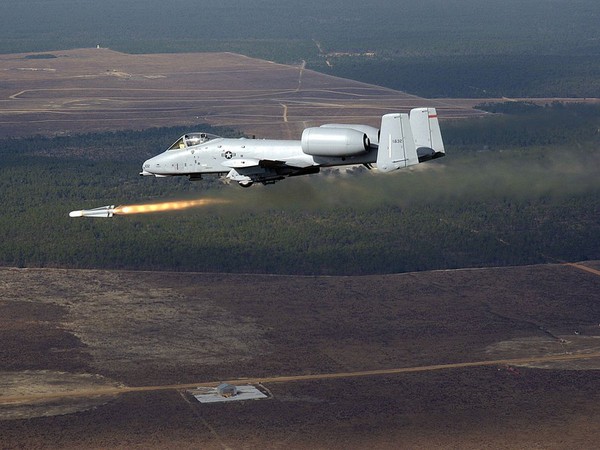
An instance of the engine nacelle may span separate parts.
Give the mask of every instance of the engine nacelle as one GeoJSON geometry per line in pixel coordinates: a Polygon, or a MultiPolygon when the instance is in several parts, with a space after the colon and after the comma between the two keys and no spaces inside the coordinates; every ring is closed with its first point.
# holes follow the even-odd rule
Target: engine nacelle
{"type": "Polygon", "coordinates": [[[302,151],[306,154],[314,156],[336,157],[351,156],[357,155],[363,153],[369,149],[370,143],[369,139],[366,133],[353,129],[314,127],[305,129],[302,134],[301,143],[302,151]]]}
{"type": "Polygon", "coordinates": [[[367,134],[371,144],[378,144],[379,138],[379,129],[367,125],[349,124],[335,124],[324,124],[319,126],[322,128],[326,128],[349,129],[353,129],[363,133],[367,134]]]}

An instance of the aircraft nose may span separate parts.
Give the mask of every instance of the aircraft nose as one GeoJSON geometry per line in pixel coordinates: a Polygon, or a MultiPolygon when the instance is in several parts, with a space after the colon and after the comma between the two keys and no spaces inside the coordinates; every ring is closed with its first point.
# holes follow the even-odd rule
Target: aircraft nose
{"type": "Polygon", "coordinates": [[[161,166],[161,161],[162,159],[160,154],[156,156],[151,158],[145,161],[142,166],[142,170],[139,174],[143,176],[148,176],[155,175],[160,172],[161,166]]]}
{"type": "Polygon", "coordinates": [[[141,176],[150,176],[155,175],[152,173],[145,169],[145,164],[144,166],[143,164],[142,169],[139,174],[141,176]]]}
{"type": "Polygon", "coordinates": [[[149,159],[144,162],[142,166],[142,171],[138,174],[141,176],[151,176],[155,174],[148,170],[151,166],[151,159],[149,159]]]}
{"type": "Polygon", "coordinates": [[[179,167],[178,155],[174,154],[171,152],[164,152],[153,157],[145,161],[142,167],[141,175],[153,175],[158,177],[176,174],[179,167]]]}

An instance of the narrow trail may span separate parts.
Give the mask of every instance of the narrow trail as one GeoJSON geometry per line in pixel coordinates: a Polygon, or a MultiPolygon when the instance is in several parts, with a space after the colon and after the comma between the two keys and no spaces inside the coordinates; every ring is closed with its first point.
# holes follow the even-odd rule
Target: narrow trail
{"type": "Polygon", "coordinates": [[[575,263],[564,263],[564,265],[572,267],[580,270],[600,276],[600,271],[584,265],[575,263]]]}
{"type": "Polygon", "coordinates": [[[69,392],[51,393],[0,397],[0,405],[20,404],[51,400],[80,398],[94,396],[113,396],[136,392],[150,392],[191,389],[199,387],[213,387],[224,382],[234,385],[268,383],[283,383],[351,378],[373,376],[382,376],[477,367],[513,365],[519,365],[535,363],[578,360],[596,358],[600,358],[600,352],[590,353],[550,355],[538,357],[491,360],[410,367],[349,372],[315,374],[249,378],[180,384],[152,386],[145,386],[119,387],[77,390],[69,392]]]}

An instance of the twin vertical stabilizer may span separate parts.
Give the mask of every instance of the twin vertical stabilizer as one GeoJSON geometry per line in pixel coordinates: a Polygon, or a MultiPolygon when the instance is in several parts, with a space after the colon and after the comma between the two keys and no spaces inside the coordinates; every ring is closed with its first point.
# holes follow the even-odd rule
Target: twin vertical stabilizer
{"type": "Polygon", "coordinates": [[[416,108],[410,111],[410,122],[420,163],[428,160],[437,158],[445,155],[445,151],[438,120],[437,113],[435,108],[416,108]]]}
{"type": "Polygon", "coordinates": [[[410,111],[410,115],[405,113],[387,114],[382,117],[378,152],[376,164],[379,171],[388,172],[413,165],[432,159],[444,156],[445,152],[438,120],[435,108],[417,108],[410,111]]]}

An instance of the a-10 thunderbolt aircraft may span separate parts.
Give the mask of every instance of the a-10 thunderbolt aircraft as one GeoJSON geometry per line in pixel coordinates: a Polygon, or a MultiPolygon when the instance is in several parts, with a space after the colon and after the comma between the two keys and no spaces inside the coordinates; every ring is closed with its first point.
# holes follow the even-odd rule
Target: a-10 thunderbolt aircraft
{"type": "Polygon", "coordinates": [[[203,174],[220,174],[246,188],[255,183],[272,184],[287,177],[318,173],[322,167],[362,164],[369,168],[375,163],[379,172],[389,172],[443,156],[445,152],[435,108],[416,108],[407,113],[386,114],[382,117],[380,130],[367,125],[329,124],[305,129],[300,140],[272,140],[237,138],[224,138],[207,133],[197,132],[184,135],[164,152],[144,162],[140,175],[162,177],[188,175],[192,181],[201,179],[203,174]]]}

